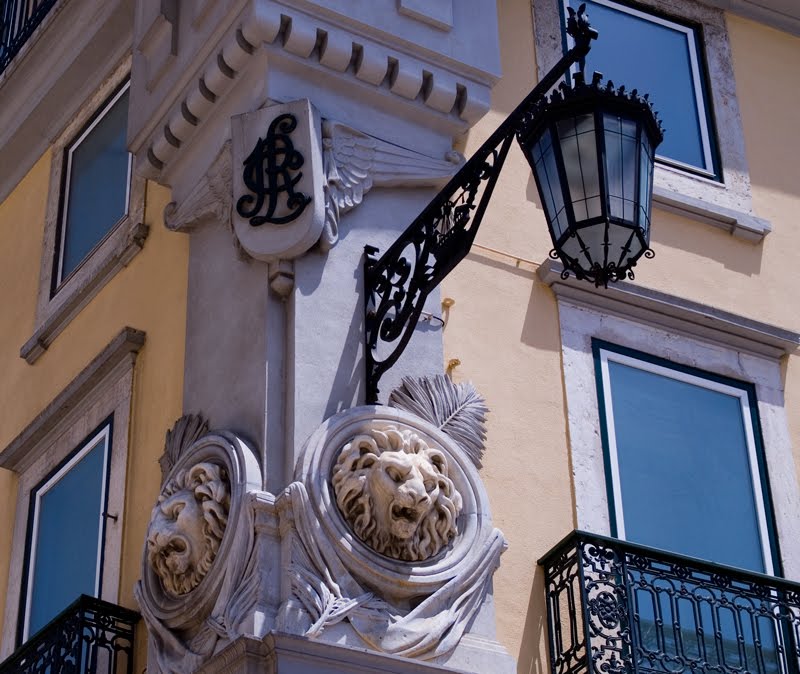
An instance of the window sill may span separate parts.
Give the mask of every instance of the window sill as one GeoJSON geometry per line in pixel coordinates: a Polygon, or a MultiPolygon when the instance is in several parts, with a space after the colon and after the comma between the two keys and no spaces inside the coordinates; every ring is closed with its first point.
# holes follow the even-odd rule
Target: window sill
{"type": "MultiPolygon", "coordinates": [[[[20,349],[20,356],[31,365],[35,363],[76,315],[80,312],[108,281],[127,265],[143,247],[150,227],[138,221],[142,214],[137,214],[139,218],[129,216],[118,225],[94,253],[88,258],[71,279],[67,281],[54,297],[48,301],[43,313],[45,317],[34,333],[20,349]]],[[[49,284],[42,283],[42,290],[47,291],[49,284]]]]}
{"type": "Polygon", "coordinates": [[[748,213],[723,206],[662,187],[655,186],[653,192],[653,202],[656,207],[726,230],[735,237],[757,244],[773,229],[770,222],[748,213]]]}

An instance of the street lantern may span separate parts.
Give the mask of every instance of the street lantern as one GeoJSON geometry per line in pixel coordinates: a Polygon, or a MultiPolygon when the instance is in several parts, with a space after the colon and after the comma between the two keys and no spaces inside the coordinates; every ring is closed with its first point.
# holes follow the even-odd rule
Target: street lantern
{"type": "Polygon", "coordinates": [[[517,138],[532,168],[554,246],[550,257],[560,259],[566,273],[573,272],[578,279],[587,279],[598,286],[627,277],[633,278],[632,268],[641,256],[653,257],[649,247],[652,186],[655,149],[664,135],[646,96],[640,97],[636,90],[626,93],[624,86],[617,89],[610,80],[604,87],[598,72],[587,85],[582,73],[576,73],[572,88],[564,85],[533,110],[517,131],[517,138]]]}
{"type": "Polygon", "coordinates": [[[373,246],[366,246],[364,267],[366,402],[378,403],[378,381],[402,354],[419,320],[427,296],[469,252],[511,145],[516,136],[532,167],[554,245],[551,255],[563,260],[564,273],[602,285],[633,275],[631,269],[642,255],[652,257],[649,241],[654,151],[663,133],[646,97],[602,82],[597,73],[587,85],[582,72],[591,41],[596,38],[582,4],[577,12],[568,7],[567,31],[575,45],[566,53],[381,256],[373,246]],[[581,64],[573,86],[563,85],[549,93],[574,64],[581,64]]]}

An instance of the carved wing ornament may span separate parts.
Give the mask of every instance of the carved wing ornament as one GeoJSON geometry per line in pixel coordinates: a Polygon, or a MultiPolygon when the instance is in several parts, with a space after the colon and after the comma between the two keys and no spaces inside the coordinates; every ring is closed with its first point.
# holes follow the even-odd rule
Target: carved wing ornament
{"type": "Polygon", "coordinates": [[[361,203],[366,193],[373,187],[406,187],[439,186],[447,181],[464,162],[463,156],[456,152],[447,152],[442,159],[436,159],[373,137],[338,122],[325,120],[322,127],[323,143],[323,166],[325,178],[325,194],[326,220],[319,246],[327,252],[337,241],[340,217],[361,203]]]}

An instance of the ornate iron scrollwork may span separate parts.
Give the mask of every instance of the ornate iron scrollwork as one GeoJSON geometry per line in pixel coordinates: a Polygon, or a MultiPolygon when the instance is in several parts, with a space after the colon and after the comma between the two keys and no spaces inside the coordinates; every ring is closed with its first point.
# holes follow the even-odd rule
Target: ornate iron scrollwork
{"type": "Polygon", "coordinates": [[[266,223],[277,224],[285,224],[298,218],[312,198],[293,189],[304,175],[298,170],[304,165],[304,159],[301,153],[295,149],[290,136],[297,126],[297,120],[294,115],[287,113],[278,116],[272,122],[264,139],[259,138],[254,149],[244,161],[243,179],[246,186],[254,194],[246,194],[239,198],[236,205],[237,213],[244,218],[249,218],[250,225],[256,227],[266,223]],[[284,210],[280,198],[284,192],[286,197],[285,208],[288,212],[281,215],[275,214],[284,210]],[[259,216],[266,203],[266,213],[259,216]]]}
{"type": "Polygon", "coordinates": [[[583,4],[577,13],[572,12],[567,30],[576,43],[561,59],[455,175],[443,189],[380,258],[376,258],[378,250],[372,246],[365,246],[365,319],[366,399],[368,403],[377,403],[379,379],[397,360],[404,350],[418,322],[427,297],[444,278],[469,252],[511,144],[520,125],[571,66],[584,60],[597,33],[590,27],[583,4]]]}
{"type": "Polygon", "coordinates": [[[746,674],[796,673],[800,656],[800,585],[791,582],[583,532],[574,532],[539,562],[544,567],[550,639],[551,674],[746,674]]]}
{"type": "Polygon", "coordinates": [[[128,609],[82,594],[78,599],[4,661],[0,665],[0,674],[43,674],[53,672],[79,672],[89,674],[133,674],[133,650],[135,626],[139,619],[139,614],[128,609]]]}

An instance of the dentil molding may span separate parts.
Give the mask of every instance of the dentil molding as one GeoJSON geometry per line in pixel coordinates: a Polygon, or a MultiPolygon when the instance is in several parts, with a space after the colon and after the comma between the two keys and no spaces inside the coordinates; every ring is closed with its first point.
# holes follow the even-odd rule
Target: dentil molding
{"type": "MultiPolygon", "coordinates": [[[[476,27],[470,20],[446,33],[452,56],[437,53],[441,40],[430,35],[430,29],[397,14],[393,20],[377,6],[356,19],[340,14],[325,1],[285,4],[277,0],[250,0],[238,16],[215,2],[203,3],[206,11],[197,13],[190,22],[182,17],[176,22],[162,9],[161,13],[143,4],[137,8],[136,49],[132,98],[137,101],[130,145],[141,162],[136,169],[148,178],[160,180],[166,167],[178,157],[183,147],[219,109],[237,78],[263,48],[272,56],[270,68],[280,59],[309,68],[307,76],[319,77],[319,71],[346,87],[380,92],[379,98],[389,95],[412,107],[440,117],[440,126],[450,128],[450,135],[465,131],[489,110],[491,86],[499,76],[495,5],[475,4],[475,11],[486,16],[480,35],[486,49],[465,50],[458,45],[474,42],[476,27]],[[484,30],[488,21],[494,22],[493,30],[484,30]]],[[[398,11],[390,2],[392,15],[398,11]]],[[[461,11],[470,11],[470,6],[464,5],[461,11]]]]}

